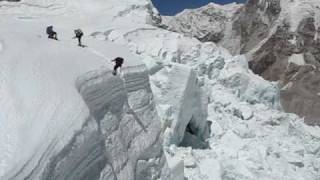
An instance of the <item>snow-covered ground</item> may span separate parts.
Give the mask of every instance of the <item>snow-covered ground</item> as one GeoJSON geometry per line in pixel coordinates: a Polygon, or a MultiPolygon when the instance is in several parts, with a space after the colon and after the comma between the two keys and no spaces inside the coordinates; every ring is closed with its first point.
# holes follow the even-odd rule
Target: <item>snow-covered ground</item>
{"type": "Polygon", "coordinates": [[[245,56],[232,57],[227,51],[211,43],[203,43],[191,38],[161,30],[140,28],[129,33],[110,32],[105,39],[129,46],[132,52],[139,54],[152,70],[159,69],[151,75],[152,86],[156,97],[160,97],[156,103],[160,103],[159,112],[164,112],[161,118],[165,118],[173,112],[169,107],[177,101],[173,100],[162,104],[166,100],[162,96],[168,93],[177,91],[176,85],[182,86],[183,79],[179,73],[172,73],[176,62],[183,64],[187,67],[193,67],[199,74],[199,84],[209,94],[208,117],[208,121],[212,122],[211,129],[211,135],[209,139],[210,149],[202,150],[172,146],[166,149],[172,161],[185,160],[185,176],[189,179],[200,179],[204,180],[219,179],[311,179],[315,180],[319,178],[319,151],[320,143],[319,138],[320,128],[304,125],[303,120],[294,115],[282,112],[279,95],[279,88],[277,83],[269,82],[254,74],[249,69],[245,56]],[[153,59],[157,60],[153,64],[149,61],[153,59]]]}
{"type": "Polygon", "coordinates": [[[13,168],[21,168],[22,162],[28,160],[30,154],[40,153],[46,145],[46,143],[52,143],[51,137],[61,133],[66,135],[59,138],[61,142],[67,141],[71,138],[63,132],[69,131],[71,133],[80,128],[88,115],[88,110],[74,87],[74,82],[78,76],[92,70],[104,65],[104,63],[100,57],[95,57],[77,47],[64,42],[48,41],[45,36],[39,37],[42,29],[38,29],[30,23],[24,23],[13,20],[9,20],[5,22],[1,22],[1,35],[2,48],[1,57],[1,118],[0,134],[1,142],[0,147],[1,151],[0,172],[1,176],[5,172],[13,168]],[[64,117],[70,117],[70,121],[65,121],[64,117]]]}
{"type": "MultiPolygon", "coordinates": [[[[153,51],[165,53],[164,63],[169,56],[173,61],[186,64],[198,70],[200,83],[209,94],[208,117],[208,121],[212,122],[210,138],[208,140],[211,149],[202,150],[172,146],[166,149],[173,162],[180,158],[185,162],[185,176],[189,179],[200,180],[223,179],[303,179],[319,179],[319,168],[320,128],[304,125],[303,120],[294,115],[282,112],[279,100],[279,88],[277,83],[271,83],[252,73],[248,68],[248,64],[244,56],[231,57],[228,53],[212,44],[208,43],[200,45],[196,41],[183,37],[177,40],[163,40],[162,46],[157,49],[153,47],[153,51]],[[170,49],[166,51],[166,44],[170,44],[170,49]],[[181,46],[179,41],[184,42],[181,46]]],[[[165,94],[169,91],[176,91],[176,87],[169,90],[167,84],[179,84],[183,78],[179,81],[174,79],[171,83],[161,70],[159,74],[155,74],[150,77],[155,86],[153,91],[157,94],[165,94]]],[[[131,47],[148,47],[143,44],[142,35],[136,34],[136,40],[130,36],[131,47]]],[[[159,36],[157,32],[153,31],[154,35],[144,36],[151,31],[141,32],[145,38],[154,37],[144,41],[151,42],[156,42],[159,36]]],[[[151,51],[137,50],[145,56],[157,56],[151,51]]],[[[167,106],[162,105],[166,112],[167,106]]]]}
{"type": "Polygon", "coordinates": [[[173,156],[177,156],[184,160],[185,164],[185,174],[188,179],[197,180],[226,179],[253,180],[258,179],[264,180],[281,179],[286,180],[301,179],[309,179],[315,180],[320,178],[319,167],[320,130],[319,127],[310,127],[306,125],[297,116],[290,114],[286,114],[260,103],[251,104],[242,100],[234,90],[225,87],[220,84],[216,84],[212,86],[211,101],[208,108],[209,113],[208,120],[212,122],[211,129],[211,136],[208,140],[210,145],[210,149],[202,150],[197,150],[172,146],[169,149],[173,156]]]}
{"type": "MultiPolygon", "coordinates": [[[[7,15],[1,15],[0,21],[1,25],[0,36],[1,47],[0,56],[1,81],[0,102],[2,107],[0,115],[0,179],[35,179],[62,178],[66,175],[70,179],[78,179],[86,175],[97,176],[95,172],[101,173],[101,178],[109,178],[116,174],[117,178],[125,180],[132,179],[143,171],[144,179],[149,179],[147,167],[152,167],[151,176],[158,177],[164,162],[162,158],[162,149],[158,146],[162,143],[160,122],[156,113],[145,66],[139,57],[130,52],[126,47],[109,42],[104,42],[87,36],[83,38],[85,48],[78,47],[72,33],[73,29],[83,22],[70,14],[66,15],[66,20],[54,16],[25,19],[20,19],[21,15],[10,15],[10,10],[7,15]],[[125,58],[122,77],[114,77],[111,73],[113,66],[111,60],[118,56],[125,58]],[[53,23],[58,35],[59,41],[48,39],[45,30],[48,22],[53,23]],[[106,154],[100,154],[100,151],[107,151],[112,159],[105,159],[106,154]],[[106,162],[111,163],[112,169],[106,164],[105,170],[99,172],[106,162]],[[63,158],[62,162],[53,160],[63,158]],[[81,81],[81,87],[75,86],[81,81]],[[99,119],[105,114],[105,119],[99,119]],[[104,132],[104,128],[111,131],[104,132]],[[77,156],[83,157],[80,161],[77,156]],[[146,162],[149,158],[153,161],[146,162]],[[111,113],[109,107],[111,103],[111,113]],[[123,143],[122,139],[127,139],[123,143]]],[[[86,32],[90,30],[90,25],[84,27],[86,32]]],[[[28,10],[24,14],[29,15],[28,10]]]]}
{"type": "MultiPolygon", "coordinates": [[[[307,126],[296,115],[283,113],[279,101],[279,88],[277,83],[269,82],[251,72],[244,56],[232,57],[228,51],[212,43],[203,43],[193,38],[158,28],[152,25],[159,18],[148,0],[124,1],[126,0],[94,1],[44,1],[26,0],[18,3],[0,2],[0,35],[0,126],[0,178],[22,179],[31,173],[31,178],[38,179],[49,177],[42,174],[43,169],[48,165],[56,167],[52,173],[57,177],[63,178],[61,168],[68,168],[68,157],[73,167],[79,167],[72,154],[56,164],[41,160],[52,143],[55,144],[52,154],[45,154],[49,158],[69,144],[77,130],[85,127],[77,141],[90,144],[91,139],[84,135],[98,128],[104,137],[109,135],[109,130],[114,132],[108,142],[114,139],[119,143],[106,148],[112,160],[100,173],[99,180],[120,179],[157,179],[159,155],[161,149],[162,135],[159,131],[164,131],[164,148],[169,166],[175,171],[171,177],[176,180],[182,179],[184,167],[184,176],[191,180],[239,180],[269,180],[278,179],[291,180],[295,179],[312,180],[320,180],[320,128],[307,126]],[[125,57],[124,82],[106,73],[113,67],[109,60],[117,56],[125,57]],[[202,149],[178,146],[187,140],[185,134],[187,128],[192,138],[202,143],[208,142],[209,147],[202,149]],[[72,37],[73,28],[82,28],[86,35],[83,41],[87,48],[78,48],[72,37]],[[60,41],[48,40],[44,32],[48,23],[56,28],[60,41]],[[112,107],[96,126],[91,120],[88,126],[85,122],[89,116],[100,116],[100,112],[106,110],[105,106],[112,107]],[[127,162],[133,163],[140,158],[138,169],[142,176],[134,177],[127,162]],[[125,113],[119,132],[114,122],[119,116],[113,114],[114,109],[125,113]],[[115,101],[126,99],[122,110],[115,101]],[[132,118],[132,108],[143,122],[139,122],[139,118],[132,118]],[[114,100],[110,100],[110,92],[117,94],[114,100]],[[148,126],[145,133],[142,127],[145,122],[148,126]],[[33,167],[41,166],[32,173],[33,167]],[[147,170],[155,173],[148,176],[147,170]],[[147,72],[150,77],[150,85],[147,72]]],[[[73,149],[82,148],[89,148],[83,144],[73,149]]],[[[194,146],[199,145],[194,142],[189,143],[194,146]]],[[[68,179],[74,179],[78,176],[74,175],[68,179]]]]}

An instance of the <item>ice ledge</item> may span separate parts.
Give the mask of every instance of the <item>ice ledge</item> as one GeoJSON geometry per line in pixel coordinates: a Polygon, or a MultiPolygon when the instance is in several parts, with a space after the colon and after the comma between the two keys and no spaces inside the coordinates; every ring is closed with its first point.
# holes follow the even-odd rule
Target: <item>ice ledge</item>
{"type": "Polygon", "coordinates": [[[108,178],[111,175],[119,179],[127,180],[128,179],[155,179],[160,178],[162,169],[166,161],[162,149],[162,135],[159,117],[156,112],[151,89],[149,83],[148,71],[144,65],[130,66],[123,69],[123,77],[112,75],[110,70],[103,69],[90,72],[78,78],[76,85],[79,91],[90,110],[90,112],[98,124],[99,131],[103,140],[105,154],[108,160],[109,168],[109,173],[108,178]]]}
{"type": "Polygon", "coordinates": [[[140,65],[125,68],[123,78],[119,76],[113,76],[109,69],[103,69],[91,71],[79,77],[76,81],[76,86],[83,99],[89,108],[90,114],[80,130],[74,133],[73,138],[62,149],[57,152],[54,149],[55,144],[49,146],[33,169],[28,173],[21,171],[12,177],[8,178],[14,180],[19,179],[68,180],[90,179],[95,180],[109,180],[113,179],[122,180],[154,180],[164,177],[171,177],[170,169],[166,168],[166,160],[162,148],[162,135],[160,121],[154,105],[153,95],[149,83],[148,72],[144,65],[140,65]]]}

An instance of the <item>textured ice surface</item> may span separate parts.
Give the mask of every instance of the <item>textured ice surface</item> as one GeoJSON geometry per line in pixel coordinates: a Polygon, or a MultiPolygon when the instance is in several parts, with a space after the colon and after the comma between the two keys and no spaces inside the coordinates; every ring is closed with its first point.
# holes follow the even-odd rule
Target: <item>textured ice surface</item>
{"type": "Polygon", "coordinates": [[[235,57],[230,59],[226,59],[224,67],[220,70],[218,68],[214,70],[220,72],[216,79],[207,79],[205,84],[210,84],[211,95],[209,96],[208,115],[208,120],[212,122],[211,129],[211,136],[208,140],[211,149],[205,150],[200,150],[171,146],[169,150],[172,157],[184,160],[185,174],[187,178],[196,180],[201,179],[212,179],[213,176],[217,179],[241,179],[245,180],[252,179],[312,179],[314,180],[319,179],[319,170],[317,166],[319,159],[319,127],[311,127],[304,124],[302,120],[295,115],[283,113],[279,109],[279,102],[278,89],[276,85],[266,81],[250,72],[243,58],[245,57],[235,57]]]}
{"type": "Polygon", "coordinates": [[[251,69],[257,74],[270,81],[279,81],[282,89],[280,94],[282,107],[287,112],[295,113],[305,118],[305,122],[311,125],[318,125],[320,122],[320,114],[318,110],[320,107],[320,100],[318,95],[319,73],[320,66],[318,53],[319,47],[320,1],[316,0],[248,0],[243,6],[229,5],[223,6],[210,4],[200,8],[183,12],[174,17],[165,18],[165,22],[170,30],[183,33],[187,35],[195,36],[202,41],[209,41],[216,42],[229,50],[233,54],[246,54],[251,69]]]}
{"type": "MultiPolygon", "coordinates": [[[[124,180],[133,179],[156,179],[160,177],[162,169],[166,163],[162,148],[162,135],[160,121],[154,103],[153,96],[149,83],[148,73],[145,66],[139,58],[130,52],[124,47],[108,42],[104,42],[87,37],[85,39],[86,48],[77,47],[75,43],[67,40],[68,34],[58,32],[59,41],[49,40],[43,35],[45,27],[41,20],[24,22],[13,18],[1,19],[1,42],[6,46],[0,54],[1,83],[0,103],[2,107],[0,115],[0,141],[0,179],[109,179],[113,177],[124,180]],[[111,59],[120,55],[126,60],[122,70],[121,76],[113,76],[111,59]]],[[[63,28],[67,29],[67,21],[63,28]]]]}
{"type": "MultiPolygon", "coordinates": [[[[142,28],[128,32],[116,30],[107,35],[106,39],[128,46],[131,50],[141,56],[143,60],[152,71],[151,81],[154,92],[157,96],[169,93],[174,93],[177,88],[165,88],[172,78],[174,63],[180,63],[192,67],[198,74],[198,83],[209,95],[208,120],[212,122],[211,129],[211,136],[208,140],[211,149],[201,150],[172,146],[165,149],[169,161],[177,162],[179,159],[184,160],[185,176],[190,179],[209,179],[213,177],[225,179],[319,179],[319,171],[315,166],[319,159],[318,151],[311,153],[304,151],[310,147],[310,140],[314,144],[319,144],[319,139],[307,139],[288,133],[292,123],[302,123],[298,116],[282,113],[279,98],[279,88],[277,83],[267,81],[253,73],[249,69],[247,60],[245,56],[237,56],[233,57],[225,50],[211,43],[202,43],[192,38],[182,36],[178,34],[152,28],[142,28]],[[289,152],[291,160],[285,154],[289,152]],[[278,151],[282,152],[283,156],[278,155],[278,151]]],[[[170,104],[164,105],[159,104],[160,114],[167,116],[171,114],[173,108],[170,104]]],[[[177,85],[185,78],[175,73],[175,78],[182,79],[172,82],[177,85]]],[[[320,128],[315,128],[316,133],[320,128]]],[[[185,76],[189,74],[184,72],[185,76]]]]}
{"type": "Polygon", "coordinates": [[[155,96],[158,104],[159,114],[162,118],[163,123],[165,127],[168,127],[166,133],[166,140],[165,144],[169,145],[171,144],[175,144],[179,145],[183,140],[187,126],[192,129],[195,136],[199,138],[198,141],[203,141],[207,138],[209,131],[207,124],[207,108],[206,97],[199,85],[195,71],[189,67],[184,65],[174,63],[169,66],[171,67],[164,68],[158,73],[152,76],[151,79],[153,89],[157,92],[155,96]],[[168,76],[167,80],[162,76],[168,76]]]}
{"type": "Polygon", "coordinates": [[[97,179],[101,180],[120,179],[133,179],[142,180],[157,179],[162,172],[162,179],[184,180],[184,176],[190,179],[198,180],[261,179],[265,180],[282,179],[287,180],[298,179],[315,180],[319,179],[320,162],[319,158],[320,142],[319,128],[305,125],[296,115],[281,113],[278,85],[265,80],[249,71],[246,56],[233,56],[226,50],[212,43],[203,43],[193,38],[167,31],[151,25],[158,22],[159,18],[149,1],[140,0],[128,1],[121,0],[101,1],[44,1],[26,0],[16,3],[0,2],[1,22],[0,49],[0,104],[2,108],[0,115],[0,173],[1,179],[29,179],[97,179]],[[119,54],[125,58],[125,62],[122,75],[114,77],[109,73],[113,65],[108,61],[119,54]],[[81,27],[86,35],[83,41],[89,47],[84,49],[76,47],[76,43],[71,39],[73,28],[81,27]],[[186,136],[207,144],[209,148],[203,149],[179,146],[186,136]],[[48,41],[43,31],[50,21],[57,30],[60,41],[48,41]],[[162,146],[162,131],[170,132],[164,134],[165,146],[162,146]],[[165,163],[164,154],[169,162],[165,163]]]}

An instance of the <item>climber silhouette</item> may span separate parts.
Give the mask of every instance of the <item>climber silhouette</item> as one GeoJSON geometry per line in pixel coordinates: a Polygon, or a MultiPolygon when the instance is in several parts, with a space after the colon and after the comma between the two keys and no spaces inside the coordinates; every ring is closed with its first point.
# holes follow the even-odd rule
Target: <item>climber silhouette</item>
{"type": "Polygon", "coordinates": [[[78,46],[82,47],[86,47],[83,45],[82,46],[81,39],[83,35],[83,33],[81,29],[76,29],[75,31],[74,29],[75,37],[72,38],[77,38],[78,40],[78,46]]]}
{"type": "Polygon", "coordinates": [[[46,33],[48,34],[48,38],[58,40],[57,35],[57,33],[53,30],[53,26],[51,25],[52,26],[48,26],[46,29],[46,33]]]}
{"type": "Polygon", "coordinates": [[[114,69],[112,74],[115,75],[117,74],[117,70],[119,67],[121,72],[122,63],[123,65],[124,59],[122,57],[118,57],[113,60],[111,61],[116,63],[115,64],[114,69]]]}

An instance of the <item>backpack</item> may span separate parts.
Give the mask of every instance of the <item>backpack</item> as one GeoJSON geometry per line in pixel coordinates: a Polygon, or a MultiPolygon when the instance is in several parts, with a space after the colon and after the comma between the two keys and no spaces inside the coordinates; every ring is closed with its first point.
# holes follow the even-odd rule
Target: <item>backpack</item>
{"type": "Polygon", "coordinates": [[[123,58],[119,57],[118,56],[115,60],[117,64],[123,64],[124,60],[123,58]]]}
{"type": "Polygon", "coordinates": [[[80,30],[82,29],[76,29],[75,32],[76,36],[82,36],[83,34],[84,33],[80,30]]]}
{"type": "Polygon", "coordinates": [[[48,26],[46,29],[46,33],[49,34],[53,32],[53,26],[48,26]]]}

